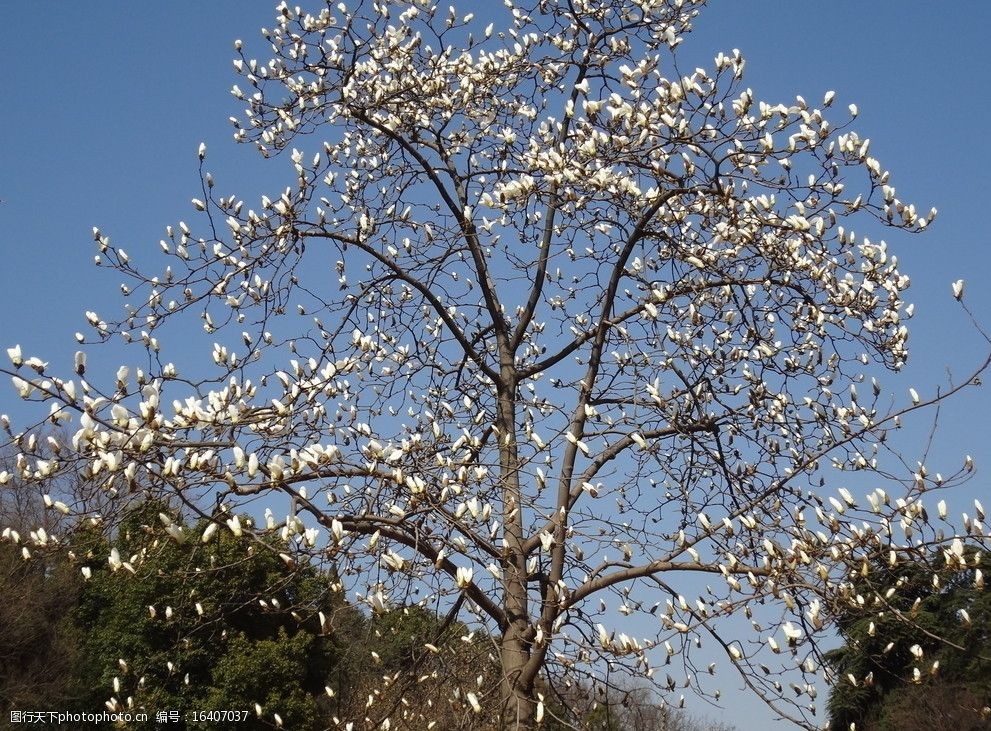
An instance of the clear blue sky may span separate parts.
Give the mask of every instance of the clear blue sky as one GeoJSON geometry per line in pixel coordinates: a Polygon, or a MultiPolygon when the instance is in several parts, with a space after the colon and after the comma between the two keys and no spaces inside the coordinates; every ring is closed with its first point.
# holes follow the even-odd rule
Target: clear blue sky
{"type": "MultiPolygon", "coordinates": [[[[74,331],[84,329],[84,310],[115,314],[120,306],[117,278],[93,267],[92,226],[97,225],[133,255],[154,251],[166,225],[192,215],[189,200],[198,194],[196,146],[205,140],[219,188],[250,199],[279,190],[288,178],[283,161],[262,161],[250,147],[233,144],[228,117],[240,113],[228,90],[236,80],[230,65],[232,40],[242,37],[253,56],[266,57],[258,29],[272,24],[274,0],[215,0],[209,3],[29,3],[7,14],[1,83],[5,132],[0,137],[0,348],[20,342],[25,352],[52,361],[53,371],[70,372],[74,331]]],[[[967,301],[985,325],[991,323],[991,238],[984,218],[988,213],[986,176],[991,172],[991,64],[985,34],[991,23],[991,3],[884,2],[781,0],[722,0],[705,11],[682,53],[692,64],[709,64],[717,51],[740,48],[748,59],[747,80],[759,99],[788,102],[798,93],[817,103],[827,89],[835,89],[842,106],[855,101],[861,109],[857,130],[872,140],[872,151],[891,172],[900,197],[924,210],[937,205],[941,216],[924,236],[896,236],[890,244],[914,282],[908,298],[917,303],[910,368],[897,393],[913,385],[926,395],[945,379],[948,367],[958,378],[985,353],[950,294],[950,283],[961,276],[967,280],[967,301]]],[[[986,388],[944,408],[931,470],[954,471],[964,453],[974,454],[979,469],[991,467],[991,395],[986,388]]],[[[744,730],[768,724],[755,706],[730,695],[724,717],[744,730]]],[[[24,414],[9,384],[0,384],[0,413],[24,414]]],[[[921,442],[925,423],[906,431],[906,449],[921,442]]],[[[988,495],[986,472],[980,471],[971,489],[988,495]]],[[[482,2],[458,5],[485,14],[482,2]]],[[[181,364],[184,354],[173,350],[168,356],[181,364]]]]}

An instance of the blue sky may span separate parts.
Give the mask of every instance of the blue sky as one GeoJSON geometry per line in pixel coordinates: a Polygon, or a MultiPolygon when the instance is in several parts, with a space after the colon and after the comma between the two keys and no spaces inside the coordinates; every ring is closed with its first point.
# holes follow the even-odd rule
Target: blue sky
{"type": "MultiPolygon", "coordinates": [[[[117,244],[138,255],[155,250],[166,225],[193,214],[188,201],[199,193],[196,151],[201,140],[209,147],[208,168],[216,174],[219,189],[251,199],[280,189],[288,179],[286,163],[262,160],[250,147],[233,144],[228,120],[241,107],[227,92],[236,79],[230,65],[233,39],[242,37],[249,51],[263,59],[266,48],[257,31],[274,17],[273,0],[219,0],[209,3],[34,3],[5,17],[4,74],[0,79],[6,131],[0,138],[0,347],[20,343],[26,354],[52,361],[53,371],[70,372],[74,331],[85,329],[83,311],[119,312],[118,277],[93,267],[92,225],[100,226],[117,244]]],[[[759,100],[789,101],[798,93],[817,103],[825,91],[835,88],[842,106],[855,101],[861,110],[856,129],[872,141],[872,151],[891,172],[900,197],[923,210],[936,205],[941,216],[924,236],[895,236],[889,244],[914,282],[908,298],[917,303],[910,363],[897,394],[914,385],[925,397],[947,379],[947,368],[958,379],[987,352],[949,292],[952,280],[967,279],[967,303],[986,326],[991,324],[991,238],[984,220],[990,159],[991,71],[985,36],[991,21],[991,3],[965,3],[774,0],[722,1],[706,9],[681,53],[688,66],[709,64],[717,51],[740,48],[748,59],[747,80],[759,100]]],[[[991,462],[988,389],[981,389],[944,407],[930,471],[954,472],[964,453],[973,453],[979,468],[991,462]]],[[[731,700],[724,717],[746,730],[765,717],[751,703],[731,700]]],[[[923,443],[930,422],[922,421],[905,429],[905,449],[910,453],[923,443]]],[[[25,414],[8,384],[0,384],[0,413],[25,414]]],[[[980,471],[970,489],[987,494],[985,473],[980,471]]],[[[458,5],[485,15],[486,7],[478,2],[458,5]]],[[[168,357],[182,363],[182,349],[168,357]]]]}

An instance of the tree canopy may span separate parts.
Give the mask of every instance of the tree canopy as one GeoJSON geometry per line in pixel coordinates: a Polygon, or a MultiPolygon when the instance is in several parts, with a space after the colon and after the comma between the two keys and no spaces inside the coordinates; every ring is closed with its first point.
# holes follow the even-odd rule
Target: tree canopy
{"type": "Polygon", "coordinates": [[[991,717],[991,606],[982,582],[991,569],[991,558],[986,551],[959,543],[946,552],[929,555],[925,563],[903,563],[896,566],[878,566],[858,580],[865,595],[883,599],[883,610],[845,607],[836,622],[845,644],[826,656],[836,674],[828,705],[833,731],[847,731],[854,723],[859,730],[934,729],[985,729],[991,717]],[[897,590],[889,596],[884,596],[891,585],[897,590]]]}
{"type": "MultiPolygon", "coordinates": [[[[74,635],[67,688],[58,707],[90,712],[107,707],[148,711],[150,729],[157,710],[167,709],[183,713],[215,708],[248,711],[253,719],[257,706],[268,720],[276,714],[291,728],[315,728],[322,711],[318,704],[340,649],[331,634],[331,625],[345,609],[339,595],[331,592],[331,579],[308,569],[289,572],[271,542],[245,546],[246,540],[229,533],[208,532],[209,520],[187,526],[164,505],[146,501],[127,511],[112,542],[94,529],[83,528],[73,534],[65,550],[73,552],[69,570],[85,573],[77,582],[77,595],[59,626],[74,635]],[[115,550],[121,565],[109,564],[105,557],[115,550]]],[[[240,723],[219,721],[212,728],[236,727],[240,723]]]]}
{"type": "MultiPolygon", "coordinates": [[[[902,416],[975,385],[983,368],[929,401],[901,402],[884,389],[880,375],[907,362],[910,279],[882,236],[922,232],[937,216],[899,198],[890,176],[856,128],[857,107],[836,108],[837,95],[762,102],[744,82],[745,60],[738,51],[719,52],[708,66],[683,73],[678,60],[702,0],[547,0],[507,5],[491,23],[421,1],[328,5],[310,13],[281,3],[265,37],[267,62],[236,41],[234,96],[246,106],[234,137],[289,165],[295,182],[253,204],[220,190],[199,147],[202,190],[192,202],[197,217],[167,227],[158,260],[146,252],[127,253],[96,228],[97,262],[124,275],[125,312],[119,318],[90,313],[72,375],[53,376],[44,360],[12,347],[7,372],[17,392],[75,430],[51,457],[11,427],[21,479],[40,480],[73,468],[122,499],[139,490],[204,516],[222,505],[221,534],[280,542],[291,561],[334,564],[339,583],[376,614],[417,603],[451,612],[494,638],[499,679],[448,699],[465,718],[492,713],[502,727],[531,728],[549,713],[541,689],[570,679],[643,678],[668,695],[679,687],[718,700],[725,682],[741,683],[797,724],[816,724],[815,688],[830,609],[857,600],[856,570],[881,555],[909,561],[926,545],[949,541],[924,510],[925,493],[963,483],[974,469],[969,457],[952,475],[929,475],[923,464],[890,494],[876,487],[863,502],[846,482],[826,485],[822,468],[879,475],[889,484],[887,437],[902,416]],[[88,373],[87,352],[117,338],[141,354],[142,367],[88,373]],[[246,520],[240,508],[260,498],[288,512],[284,527],[246,520]],[[172,363],[167,353],[174,338],[205,344],[201,362],[172,363]],[[654,670],[674,656],[679,677],[654,670]]],[[[388,694],[372,694],[359,724],[381,724],[388,694]]],[[[120,570],[128,549],[113,545],[108,566],[120,570]]],[[[984,541],[982,518],[965,528],[984,541]]]]}

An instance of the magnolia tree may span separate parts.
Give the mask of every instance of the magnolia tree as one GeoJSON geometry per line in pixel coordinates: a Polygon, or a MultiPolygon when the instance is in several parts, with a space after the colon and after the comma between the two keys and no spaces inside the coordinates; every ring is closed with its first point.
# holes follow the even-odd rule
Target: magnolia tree
{"type": "MultiPolygon", "coordinates": [[[[902,413],[930,405],[911,391],[911,404],[885,395],[876,376],[907,361],[908,280],[884,242],[856,234],[853,227],[921,231],[935,217],[901,201],[854,124],[854,105],[827,120],[834,93],[817,102],[759,102],[743,82],[745,62],[739,52],[719,53],[710,67],[681,73],[677,52],[704,2],[697,0],[544,0],[531,7],[511,4],[493,23],[422,2],[383,2],[308,12],[280,5],[275,28],[263,31],[272,60],[255,61],[235,43],[244,118],[232,118],[236,139],[292,164],[295,184],[254,204],[218,193],[200,150],[203,189],[195,222],[169,227],[160,248],[168,266],[139,265],[96,230],[101,262],[128,277],[126,314],[116,322],[88,312],[91,343],[120,337],[147,351],[147,366],[102,380],[85,375],[85,349],[76,358],[77,379],[49,376],[46,363],[12,349],[9,373],[22,397],[49,405],[52,420],[74,422],[72,439],[44,457],[17,433],[21,480],[77,468],[121,499],[137,489],[180,501],[238,535],[283,531],[287,560],[333,560],[342,586],[376,611],[417,602],[486,626],[502,679],[454,687],[451,702],[516,729],[549,722],[550,689],[585,672],[600,679],[625,673],[713,698],[741,682],[790,720],[812,725],[822,642],[836,609],[852,603],[885,611],[888,586],[863,595],[853,575],[941,543],[950,557],[959,545],[922,496],[966,479],[971,461],[953,475],[932,475],[921,464],[901,483],[883,467],[887,434],[902,413]],[[212,337],[212,363],[175,366],[162,355],[198,321],[212,337]],[[886,487],[857,499],[845,474],[824,489],[823,468],[876,473],[886,487]],[[245,505],[262,497],[266,506],[290,506],[285,524],[245,519],[245,505]]],[[[360,725],[417,724],[398,704],[378,709],[372,696],[360,725]]],[[[985,539],[981,506],[965,521],[972,541],[985,539]]]]}

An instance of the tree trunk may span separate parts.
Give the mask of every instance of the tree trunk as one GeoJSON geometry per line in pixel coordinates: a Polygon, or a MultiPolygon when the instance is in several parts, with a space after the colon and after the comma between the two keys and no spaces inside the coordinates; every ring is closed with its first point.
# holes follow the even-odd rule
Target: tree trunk
{"type": "Polygon", "coordinates": [[[520,482],[518,449],[516,437],[516,383],[511,364],[504,359],[502,371],[504,382],[499,394],[498,412],[500,467],[500,476],[503,491],[504,559],[504,605],[506,621],[501,644],[501,664],[503,672],[501,695],[502,728],[521,730],[534,728],[536,704],[533,679],[523,672],[531,655],[531,633],[529,617],[526,558],[524,550],[522,493],[520,482]]]}
{"type": "Polygon", "coordinates": [[[522,672],[529,658],[528,642],[520,635],[519,626],[511,625],[503,635],[501,646],[503,676],[501,691],[501,710],[502,728],[520,731],[534,728],[536,705],[533,683],[522,682],[522,672]]]}

